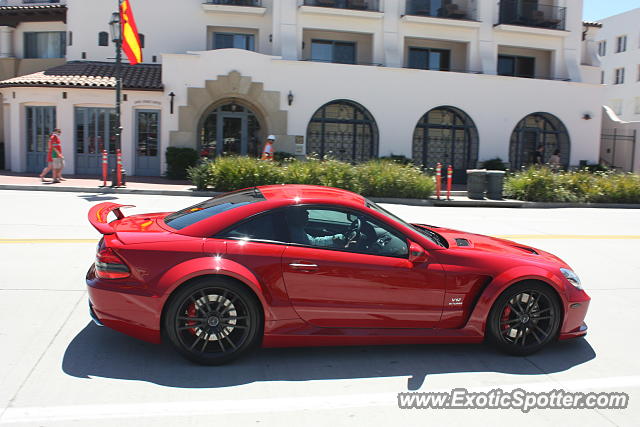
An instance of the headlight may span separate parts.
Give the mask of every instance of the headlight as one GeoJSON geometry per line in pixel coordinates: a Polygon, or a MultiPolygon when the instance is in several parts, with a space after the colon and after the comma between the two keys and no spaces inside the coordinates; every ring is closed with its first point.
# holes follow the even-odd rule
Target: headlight
{"type": "Polygon", "coordinates": [[[559,268],[564,277],[572,284],[578,289],[582,290],[584,288],[582,288],[580,280],[576,273],[575,273],[571,270],[563,268],[559,268]]]}

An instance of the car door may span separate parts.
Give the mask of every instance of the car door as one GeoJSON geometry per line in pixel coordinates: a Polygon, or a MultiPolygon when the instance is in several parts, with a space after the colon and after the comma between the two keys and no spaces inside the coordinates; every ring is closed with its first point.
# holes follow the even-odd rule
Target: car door
{"type": "Polygon", "coordinates": [[[286,245],[284,236],[286,232],[283,217],[274,212],[269,211],[241,221],[206,240],[204,244],[204,252],[214,256],[222,256],[226,259],[236,262],[246,268],[255,276],[274,305],[280,304],[286,307],[289,303],[282,279],[281,257],[286,245]],[[221,241],[225,244],[224,254],[219,254],[221,241]]]}
{"type": "Polygon", "coordinates": [[[434,328],[440,320],[445,289],[444,270],[431,256],[427,262],[413,264],[408,259],[408,240],[390,226],[373,219],[364,213],[334,207],[314,206],[309,207],[288,207],[285,213],[291,244],[285,248],[282,258],[284,283],[290,300],[296,311],[303,320],[320,327],[357,328],[434,328]],[[369,244],[348,245],[339,235],[347,232],[356,218],[361,221],[364,238],[369,244]],[[295,209],[302,209],[307,212],[301,216],[295,209]],[[382,246],[377,243],[387,241],[382,246]]]}

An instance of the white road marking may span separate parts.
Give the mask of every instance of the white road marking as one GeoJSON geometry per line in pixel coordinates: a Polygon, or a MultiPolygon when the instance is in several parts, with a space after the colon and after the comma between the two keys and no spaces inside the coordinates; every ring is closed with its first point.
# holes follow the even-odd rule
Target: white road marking
{"type": "MultiPolygon", "coordinates": [[[[388,406],[393,407],[397,405],[397,393],[377,393],[348,395],[229,400],[172,402],[159,402],[60,406],[42,407],[8,407],[0,419],[0,424],[48,422],[73,420],[75,421],[86,420],[165,417],[200,416],[242,413],[264,413],[306,411],[365,407],[388,406]]],[[[575,392],[587,390],[626,389],[640,386],[640,376],[622,376],[566,381],[556,381],[513,384],[504,384],[469,388],[469,392],[487,392],[498,388],[508,391],[520,388],[529,392],[538,392],[562,389],[575,392]]],[[[443,389],[431,390],[423,387],[419,392],[450,392],[452,389],[443,389]]]]}

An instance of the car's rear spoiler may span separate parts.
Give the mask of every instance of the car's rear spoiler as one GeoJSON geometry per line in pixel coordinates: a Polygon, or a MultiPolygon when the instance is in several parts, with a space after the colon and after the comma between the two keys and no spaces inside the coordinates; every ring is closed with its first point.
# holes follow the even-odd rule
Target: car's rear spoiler
{"type": "Polygon", "coordinates": [[[114,212],[118,220],[125,218],[120,209],[128,207],[132,207],[135,205],[123,205],[109,202],[105,202],[94,206],[90,210],[88,214],[88,218],[91,224],[101,233],[105,235],[116,233],[114,229],[107,221],[107,218],[110,212],[114,212]]]}

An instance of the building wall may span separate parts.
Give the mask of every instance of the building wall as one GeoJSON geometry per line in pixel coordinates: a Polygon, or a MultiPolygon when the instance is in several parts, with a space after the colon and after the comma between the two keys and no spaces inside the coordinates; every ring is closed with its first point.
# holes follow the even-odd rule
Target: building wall
{"type": "Polygon", "coordinates": [[[607,86],[605,97],[607,105],[613,108],[618,102],[620,108],[614,108],[621,119],[627,121],[640,121],[640,7],[627,12],[601,20],[603,26],[596,36],[596,42],[607,40],[606,55],[600,58],[602,63],[602,71],[604,71],[604,82],[607,86]],[[627,35],[627,52],[616,53],[616,38],[623,35],[627,35]],[[614,85],[615,74],[614,70],[618,68],[625,68],[625,84],[614,85]]]}
{"type": "MultiPolygon", "coordinates": [[[[255,82],[264,83],[264,90],[280,92],[280,108],[288,113],[288,135],[306,136],[307,126],[312,115],[325,103],[339,99],[348,99],[363,105],[376,119],[380,136],[379,155],[399,154],[411,157],[413,131],[420,117],[433,108],[440,106],[453,106],[462,110],[470,116],[478,128],[480,143],[479,161],[498,156],[508,160],[510,136],[517,123],[527,115],[536,112],[546,112],[557,116],[567,127],[571,141],[571,165],[578,165],[581,159],[596,163],[599,157],[598,146],[601,116],[600,106],[602,89],[600,85],[432,71],[337,64],[313,63],[283,60],[240,50],[224,50],[185,55],[165,55],[163,59],[163,77],[165,90],[176,93],[176,105],[186,107],[189,103],[188,87],[205,88],[208,81],[218,79],[235,71],[255,82]],[[290,90],[295,96],[292,106],[288,106],[286,97],[290,90]],[[594,120],[586,120],[582,117],[588,113],[594,120]],[[331,80],[331,85],[317,83],[331,80]]],[[[179,115],[175,114],[164,121],[170,129],[179,129],[179,115]]],[[[181,141],[182,145],[196,147],[197,141],[195,137],[190,141],[181,141]]],[[[211,104],[220,100],[211,98],[211,104]]],[[[233,96],[243,96],[241,92],[233,96]]]]}
{"type": "MultiPolygon", "coordinates": [[[[302,0],[262,0],[262,7],[235,7],[205,4],[200,0],[185,0],[178,3],[163,4],[163,13],[158,13],[158,0],[136,0],[134,10],[139,30],[145,35],[145,62],[161,61],[161,54],[207,50],[210,46],[207,35],[211,26],[254,30],[258,33],[257,52],[295,60],[308,58],[308,35],[313,31],[323,31],[328,38],[334,32],[334,39],[340,39],[348,33],[364,37],[366,46],[361,50],[367,53],[362,61],[393,67],[404,67],[406,37],[464,43],[468,45],[464,68],[489,74],[496,74],[498,46],[548,51],[551,64],[540,68],[551,69],[548,77],[582,82],[580,65],[582,25],[582,0],[546,0],[557,7],[567,7],[566,31],[508,25],[498,25],[499,3],[493,0],[457,0],[472,16],[473,20],[458,20],[406,15],[406,2],[402,0],[380,0],[380,12],[350,10],[305,6],[302,0]]],[[[74,34],[73,45],[68,47],[68,60],[85,59],[103,61],[113,57],[113,44],[107,47],[98,47],[98,32],[109,30],[108,23],[113,7],[112,3],[99,0],[68,0],[68,29],[74,34]]]]}
{"type": "MultiPolygon", "coordinates": [[[[5,139],[9,153],[8,157],[11,163],[11,171],[22,172],[26,170],[25,116],[24,108],[28,106],[55,106],[57,115],[57,125],[62,131],[62,148],[65,159],[64,173],[72,175],[75,171],[74,129],[74,107],[93,107],[114,108],[114,92],[110,90],[53,88],[14,88],[10,93],[3,89],[5,118],[5,139]],[[6,96],[12,92],[16,94],[15,98],[6,96]],[[63,91],[67,93],[67,99],[62,98],[63,91]]],[[[135,174],[135,164],[134,115],[136,109],[160,109],[163,117],[165,107],[163,93],[144,91],[123,91],[127,96],[128,100],[122,104],[122,123],[123,129],[122,142],[123,156],[125,167],[131,174],[135,174]]],[[[164,153],[167,139],[161,136],[160,147],[161,153],[164,153]]]]}

